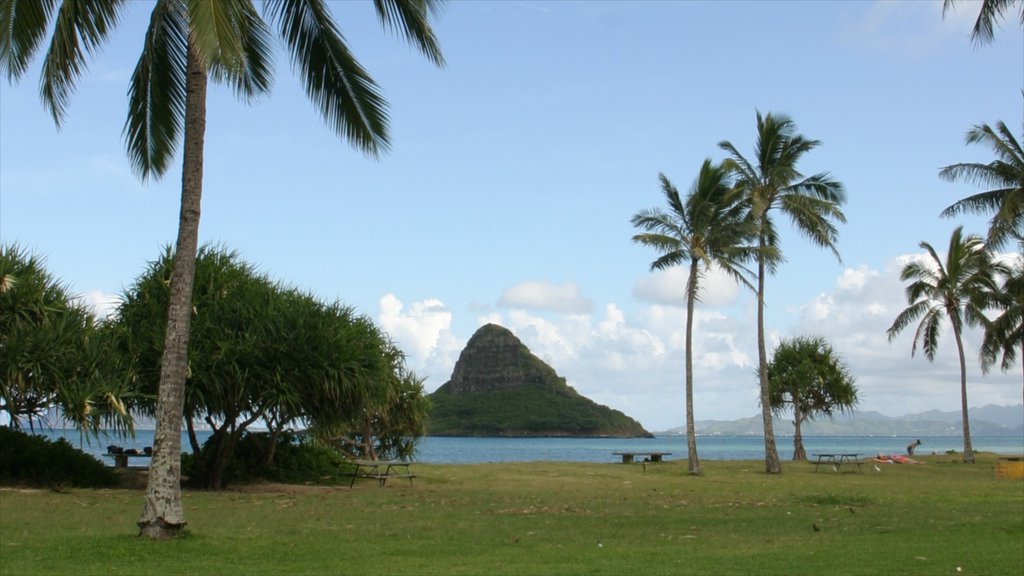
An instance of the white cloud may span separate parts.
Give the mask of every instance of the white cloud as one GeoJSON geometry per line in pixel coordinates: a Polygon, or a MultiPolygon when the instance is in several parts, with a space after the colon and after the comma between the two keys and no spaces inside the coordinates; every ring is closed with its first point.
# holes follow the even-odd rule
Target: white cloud
{"type": "Polygon", "coordinates": [[[910,61],[916,61],[939,53],[948,46],[962,46],[966,44],[977,10],[976,3],[965,3],[956,10],[947,11],[944,17],[941,4],[934,2],[896,2],[881,0],[872,3],[867,10],[848,10],[838,37],[845,43],[858,50],[885,54],[889,57],[897,57],[910,61]]]}
{"type": "MultiPolygon", "coordinates": [[[[492,311],[476,315],[473,330],[489,321],[507,327],[533,352],[582,394],[640,420],[649,430],[656,431],[684,425],[684,382],[685,310],[675,305],[643,302],[629,309],[617,303],[606,303],[598,314],[553,314],[516,307],[504,312],[492,311]]],[[[898,313],[907,306],[899,273],[905,263],[923,258],[922,253],[894,257],[882,271],[863,266],[848,268],[837,275],[833,288],[814,297],[789,318],[790,325],[768,326],[766,336],[769,355],[782,338],[803,334],[818,334],[828,339],[848,364],[861,391],[861,410],[874,410],[893,416],[932,409],[959,410],[959,366],[951,335],[943,334],[935,362],[929,362],[919,351],[911,358],[912,327],[889,343],[886,331],[898,313]]],[[[698,306],[693,321],[695,417],[702,420],[725,420],[758,415],[756,328],[752,305],[726,309],[698,306]]],[[[405,312],[397,298],[391,295],[381,299],[381,321],[389,331],[399,336],[411,357],[435,360],[418,364],[438,386],[447,380],[462,347],[451,331],[452,312],[435,299],[418,302],[405,312]]],[[[973,406],[1020,403],[1020,370],[982,376],[975,353],[981,337],[976,331],[967,333],[969,402],[973,406]]],[[[463,343],[472,335],[459,334],[463,343]]]]}
{"type": "MultiPolygon", "coordinates": [[[[685,293],[688,282],[688,271],[685,267],[676,266],[665,270],[657,270],[637,280],[633,289],[633,295],[641,301],[672,306],[686,306],[685,293]]],[[[699,282],[700,290],[700,304],[707,306],[721,306],[733,304],[736,300],[740,290],[735,280],[714,266],[699,282]]]]}
{"type": "Polygon", "coordinates": [[[79,301],[88,308],[95,317],[101,319],[105,319],[111,316],[115,311],[121,300],[118,296],[106,294],[100,290],[93,290],[80,296],[79,301]]]}
{"type": "Polygon", "coordinates": [[[412,303],[405,312],[403,303],[393,294],[388,294],[379,299],[378,312],[378,322],[406,354],[407,365],[418,374],[428,378],[428,389],[433,389],[447,381],[462,345],[451,331],[452,313],[440,300],[432,298],[412,303]]]}
{"type": "Polygon", "coordinates": [[[583,297],[578,286],[572,283],[565,283],[556,285],[546,281],[539,282],[533,281],[519,284],[505,290],[497,305],[504,307],[532,310],[543,310],[571,314],[584,314],[592,311],[593,306],[591,301],[583,297]]]}

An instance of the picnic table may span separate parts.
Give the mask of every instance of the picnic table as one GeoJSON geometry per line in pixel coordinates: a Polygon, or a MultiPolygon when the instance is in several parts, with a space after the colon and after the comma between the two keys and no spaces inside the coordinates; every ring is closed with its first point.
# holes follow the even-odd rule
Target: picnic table
{"type": "Polygon", "coordinates": [[[614,452],[613,455],[621,457],[623,465],[634,462],[635,457],[643,457],[651,462],[663,462],[663,457],[673,454],[669,452],[614,452]]]}
{"type": "Polygon", "coordinates": [[[129,463],[129,458],[151,458],[152,454],[137,452],[133,453],[123,452],[115,452],[113,453],[109,452],[103,455],[114,459],[114,468],[127,468],[129,463]]]}
{"type": "Polygon", "coordinates": [[[350,487],[354,487],[354,483],[357,478],[365,478],[376,479],[382,488],[388,479],[399,478],[407,478],[412,486],[415,476],[410,469],[410,462],[404,461],[362,460],[354,460],[350,462],[356,466],[351,478],[350,487]]]}
{"type": "Polygon", "coordinates": [[[814,455],[818,458],[815,463],[815,472],[818,472],[818,467],[822,464],[831,465],[834,472],[839,472],[844,464],[848,464],[855,465],[858,472],[861,471],[862,462],[857,453],[819,453],[814,455]]]}

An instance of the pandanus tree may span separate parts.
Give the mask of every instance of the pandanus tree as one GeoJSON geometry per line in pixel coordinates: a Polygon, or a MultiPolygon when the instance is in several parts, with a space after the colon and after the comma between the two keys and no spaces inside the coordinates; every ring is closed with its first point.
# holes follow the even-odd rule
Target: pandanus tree
{"type": "MultiPolygon", "coordinates": [[[[209,79],[228,85],[244,101],[269,91],[271,80],[271,26],[276,27],[307,93],[335,134],[373,157],[381,155],[390,145],[385,101],[376,83],[351,53],[324,0],[265,0],[262,19],[251,0],[156,0],[141,55],[130,82],[128,113],[124,131],[130,160],[142,179],[162,177],[169,166],[179,141],[183,141],[181,199],[170,300],[161,369],[154,447],[143,513],[138,522],[141,534],[153,538],[172,537],[186,524],[180,493],[180,435],[188,360],[190,312],[202,193],[207,87],[209,79]]],[[[124,0],[0,1],[0,71],[13,81],[26,72],[52,21],[53,33],[43,63],[40,96],[58,124],[62,121],[75,83],[85,68],[85,57],[99,48],[115,28],[124,9],[131,3],[124,0]]],[[[444,65],[441,52],[428,19],[441,3],[433,0],[375,0],[374,5],[382,23],[419,48],[433,64],[444,65]]]]}
{"type": "MultiPolygon", "coordinates": [[[[288,427],[309,426],[314,429],[347,424],[362,417],[364,406],[384,406],[384,399],[397,397],[403,390],[396,381],[404,368],[402,355],[370,320],[339,304],[325,304],[310,295],[275,284],[231,251],[203,246],[197,259],[190,352],[190,370],[186,380],[185,415],[194,457],[191,483],[204,488],[221,489],[231,480],[226,474],[240,440],[257,421],[266,423],[270,435],[261,464],[271,468],[277,439],[288,427]],[[200,446],[195,430],[200,423],[212,432],[206,443],[200,446]]],[[[133,370],[144,391],[154,391],[159,383],[159,363],[173,257],[168,249],[124,294],[115,319],[124,337],[120,341],[122,355],[133,359],[133,370]]],[[[152,415],[157,406],[144,395],[136,401],[141,411],[152,415]]]]}
{"type": "Polygon", "coordinates": [[[715,269],[721,270],[746,286],[754,289],[748,278],[753,273],[744,265],[755,257],[754,235],[742,194],[734,190],[728,169],[706,158],[685,200],[664,173],[658,175],[668,210],[653,208],[639,212],[631,219],[634,227],[643,231],[633,236],[633,242],[654,248],[660,255],[651,265],[651,270],[661,270],[688,264],[688,277],[685,289],[687,312],[685,335],[685,394],[688,455],[688,470],[691,475],[701,475],[694,423],[693,396],[693,335],[695,304],[700,300],[701,286],[708,273],[715,269]]]}
{"type": "Polygon", "coordinates": [[[750,218],[755,224],[759,251],[757,259],[757,321],[758,373],[764,433],[766,472],[773,474],[781,472],[772,421],[764,317],[766,275],[774,272],[782,258],[778,231],[772,216],[776,210],[787,216],[799,232],[815,245],[830,250],[838,260],[836,223],[845,223],[845,217],[841,209],[845,196],[843,185],[825,172],[806,177],[796,167],[803,156],[820,145],[820,141],[808,139],[797,133],[793,120],[785,115],[768,114],[763,116],[757,112],[757,139],[753,158],[747,159],[727,140],[718,145],[731,155],[726,164],[734,174],[737,187],[744,192],[750,218]]]}
{"type": "Polygon", "coordinates": [[[807,459],[802,439],[802,425],[821,416],[832,417],[834,413],[853,409],[858,401],[858,392],[854,378],[843,360],[827,340],[820,336],[799,336],[781,342],[776,348],[768,368],[768,377],[771,388],[771,406],[774,413],[780,414],[792,409],[794,429],[794,461],[802,461],[807,459]]]}
{"type": "Polygon", "coordinates": [[[132,395],[117,356],[106,352],[107,330],[66,287],[47,270],[41,257],[29,253],[16,244],[0,245],[0,411],[7,413],[11,428],[19,428],[25,424],[33,431],[38,423],[47,423],[48,414],[55,408],[62,419],[72,422],[82,435],[97,436],[102,428],[128,434],[132,431],[132,419],[125,406],[126,399],[132,395]]]}
{"type": "Polygon", "coordinates": [[[966,365],[963,337],[966,326],[983,326],[987,321],[984,311],[995,304],[999,292],[998,277],[1009,273],[1005,265],[993,261],[981,237],[977,235],[963,235],[963,227],[957,227],[951,235],[945,259],[927,242],[921,242],[920,247],[926,251],[926,258],[908,263],[901,272],[901,280],[908,283],[905,290],[909,306],[898,315],[887,332],[890,342],[911,324],[918,323],[913,340],[911,354],[916,354],[919,343],[929,361],[934,361],[944,320],[948,320],[956,346],[959,361],[964,454],[963,461],[972,464],[975,459],[971,441],[968,411],[966,365]]]}

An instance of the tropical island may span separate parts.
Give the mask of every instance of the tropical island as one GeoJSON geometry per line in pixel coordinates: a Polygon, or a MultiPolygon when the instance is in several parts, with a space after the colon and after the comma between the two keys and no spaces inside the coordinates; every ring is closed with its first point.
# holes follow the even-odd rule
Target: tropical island
{"type": "Polygon", "coordinates": [[[433,405],[427,428],[428,435],[445,436],[585,437],[653,437],[638,422],[621,412],[599,404],[581,395],[556,373],[554,369],[538,358],[508,329],[494,324],[486,324],[477,330],[462,351],[453,371],[451,379],[430,396],[433,405]]]}

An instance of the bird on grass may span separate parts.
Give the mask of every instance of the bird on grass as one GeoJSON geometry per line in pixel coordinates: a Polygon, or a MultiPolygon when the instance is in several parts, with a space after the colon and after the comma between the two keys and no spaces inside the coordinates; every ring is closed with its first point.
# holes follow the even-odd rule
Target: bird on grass
{"type": "Polygon", "coordinates": [[[821,530],[817,525],[816,523],[812,523],[812,527],[814,532],[820,532],[821,530]]]}

